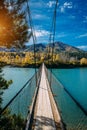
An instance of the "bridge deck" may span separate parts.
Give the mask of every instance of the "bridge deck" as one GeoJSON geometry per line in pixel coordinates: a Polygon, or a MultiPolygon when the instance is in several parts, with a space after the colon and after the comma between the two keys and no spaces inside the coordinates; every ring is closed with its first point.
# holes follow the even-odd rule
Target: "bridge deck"
{"type": "Polygon", "coordinates": [[[40,84],[38,94],[37,101],[37,105],[35,106],[37,106],[34,119],[35,119],[35,123],[34,126],[35,124],[34,130],[56,130],[55,123],[52,111],[51,103],[50,101],[48,89],[47,82],[46,74],[45,71],[44,66],[43,64],[42,71],[42,72],[40,84]]]}

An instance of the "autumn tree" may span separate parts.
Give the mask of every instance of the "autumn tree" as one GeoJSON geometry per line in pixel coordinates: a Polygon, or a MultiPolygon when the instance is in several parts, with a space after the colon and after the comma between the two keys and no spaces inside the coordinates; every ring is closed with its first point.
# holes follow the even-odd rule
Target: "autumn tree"
{"type": "Polygon", "coordinates": [[[80,60],[80,64],[83,65],[87,65],[87,58],[83,58],[80,60]]]}

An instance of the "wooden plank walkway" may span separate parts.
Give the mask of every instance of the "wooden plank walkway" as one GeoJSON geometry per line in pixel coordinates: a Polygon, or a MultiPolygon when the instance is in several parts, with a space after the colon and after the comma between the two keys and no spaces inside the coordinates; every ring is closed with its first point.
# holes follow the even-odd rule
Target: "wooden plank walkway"
{"type": "Polygon", "coordinates": [[[56,130],[56,127],[53,115],[52,106],[50,100],[49,91],[48,93],[49,89],[47,83],[47,78],[46,76],[44,64],[43,64],[42,68],[42,72],[40,84],[38,93],[37,100],[34,117],[35,122],[34,125],[34,130],[56,130]]]}

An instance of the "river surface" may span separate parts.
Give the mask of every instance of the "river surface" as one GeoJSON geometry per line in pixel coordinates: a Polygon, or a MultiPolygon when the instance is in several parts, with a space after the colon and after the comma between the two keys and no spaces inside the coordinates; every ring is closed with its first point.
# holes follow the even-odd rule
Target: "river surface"
{"type": "Polygon", "coordinates": [[[87,68],[75,68],[73,69],[53,69],[52,71],[55,76],[52,76],[51,82],[52,89],[55,96],[54,97],[55,99],[60,112],[61,118],[62,116],[62,121],[64,122],[66,129],[67,130],[87,130],[87,68]],[[78,104],[76,103],[77,101],[78,103],[78,104]],[[74,98],[75,100],[72,99],[74,98]],[[84,111],[85,109],[85,113],[84,111]]]}
{"type": "Polygon", "coordinates": [[[72,69],[53,69],[53,73],[55,76],[62,84],[74,98],[85,110],[86,112],[87,110],[87,68],[76,68],[72,69]]]}
{"type": "Polygon", "coordinates": [[[8,89],[4,91],[3,98],[3,106],[5,106],[15,95],[23,86],[34,74],[35,73],[35,69],[31,68],[24,68],[10,67],[4,67],[3,70],[4,75],[5,79],[10,80],[14,81],[13,82],[8,89]]]}

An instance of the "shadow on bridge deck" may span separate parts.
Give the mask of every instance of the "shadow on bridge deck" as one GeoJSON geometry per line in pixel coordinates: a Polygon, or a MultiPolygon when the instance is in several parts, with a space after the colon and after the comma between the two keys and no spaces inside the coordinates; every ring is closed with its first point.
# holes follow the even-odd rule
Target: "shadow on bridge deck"
{"type": "MultiPolygon", "coordinates": [[[[39,117],[35,117],[37,118],[33,120],[33,123],[32,130],[34,130],[34,129],[36,125],[37,128],[35,130],[43,130],[43,127],[45,127],[45,126],[49,128],[50,128],[51,126],[52,130],[55,130],[55,128],[54,124],[50,123],[52,122],[55,121],[50,118],[42,116],[37,116],[39,117]],[[40,124],[40,125],[39,126],[39,124],[40,124]]],[[[57,126],[56,130],[60,130],[61,130],[60,125],[60,123],[56,122],[55,123],[56,127],[57,126]]],[[[45,130],[46,129],[44,129],[44,130],[45,130]]]]}

